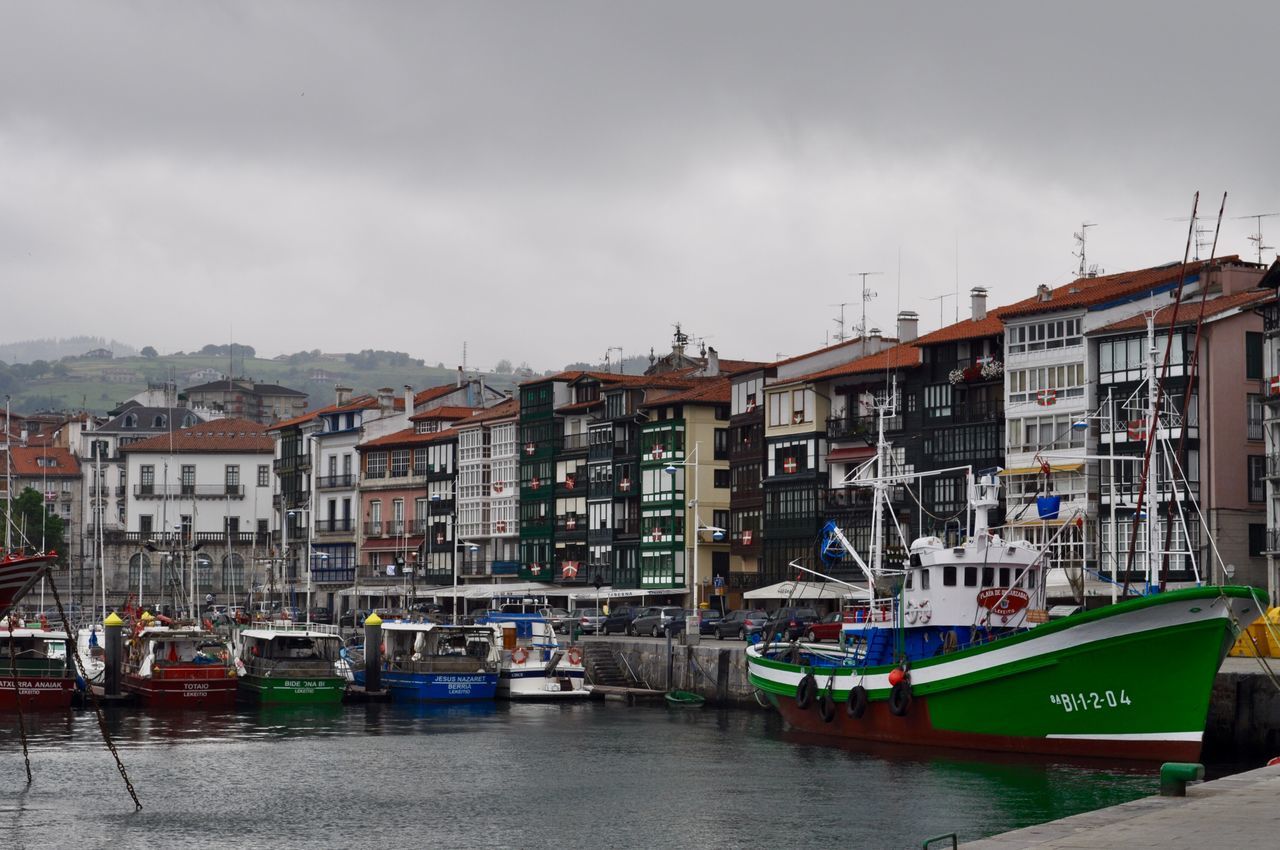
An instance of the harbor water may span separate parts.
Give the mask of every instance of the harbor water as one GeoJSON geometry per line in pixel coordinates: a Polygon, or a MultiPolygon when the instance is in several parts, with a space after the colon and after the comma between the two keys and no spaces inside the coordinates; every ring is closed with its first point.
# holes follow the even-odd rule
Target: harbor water
{"type": "Polygon", "coordinates": [[[1154,769],[975,756],[971,754],[832,748],[786,731],[775,713],[744,710],[683,710],[598,702],[567,705],[494,703],[413,707],[385,704],[201,714],[155,714],[125,709],[108,715],[109,728],[145,809],[136,814],[90,712],[26,717],[34,784],[26,788],[15,717],[0,723],[0,830],[7,848],[205,848],[212,846],[497,848],[502,847],[919,847],[923,838],[954,831],[969,840],[1149,795],[1157,789],[1154,769]]]}

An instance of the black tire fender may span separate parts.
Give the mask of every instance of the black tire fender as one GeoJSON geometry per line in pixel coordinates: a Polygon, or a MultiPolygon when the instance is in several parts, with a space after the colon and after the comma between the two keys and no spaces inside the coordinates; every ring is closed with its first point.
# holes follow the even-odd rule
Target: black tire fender
{"type": "Polygon", "coordinates": [[[912,701],[912,694],[909,680],[904,678],[892,687],[889,700],[889,710],[896,716],[903,717],[908,714],[912,701]]]}
{"type": "Polygon", "coordinates": [[[802,678],[797,687],[795,699],[798,708],[803,710],[808,708],[813,702],[817,689],[816,679],[810,672],[802,678]]]}
{"type": "Polygon", "coordinates": [[[829,694],[824,692],[818,696],[816,703],[818,714],[824,722],[829,723],[833,721],[835,716],[835,702],[829,694]]]}
{"type": "Polygon", "coordinates": [[[850,691],[846,707],[846,712],[849,717],[856,720],[861,718],[867,709],[868,703],[868,696],[866,688],[861,685],[857,685],[850,691]]]}

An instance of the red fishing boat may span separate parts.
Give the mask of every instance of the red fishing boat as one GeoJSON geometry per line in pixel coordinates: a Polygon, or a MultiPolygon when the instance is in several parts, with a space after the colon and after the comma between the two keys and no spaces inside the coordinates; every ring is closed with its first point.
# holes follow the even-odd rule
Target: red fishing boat
{"type": "Polygon", "coordinates": [[[237,681],[226,643],[214,634],[197,628],[172,627],[165,625],[142,626],[130,639],[122,676],[122,689],[136,695],[144,704],[155,707],[185,709],[229,708],[234,705],[237,681]]]}
{"type": "Polygon", "coordinates": [[[0,712],[14,711],[20,706],[23,711],[40,710],[64,710],[70,707],[75,684],[73,673],[68,666],[66,632],[49,629],[42,624],[19,622],[16,617],[6,617],[0,623],[0,712]]]}
{"type": "Polygon", "coordinates": [[[7,616],[14,606],[46,573],[57,557],[56,552],[31,555],[8,552],[0,558],[0,617],[7,616]]]}

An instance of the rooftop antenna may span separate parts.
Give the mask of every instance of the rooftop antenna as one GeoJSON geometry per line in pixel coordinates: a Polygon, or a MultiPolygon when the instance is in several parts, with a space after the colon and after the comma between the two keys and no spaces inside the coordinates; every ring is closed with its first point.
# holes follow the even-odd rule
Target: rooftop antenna
{"type": "MultiPolygon", "coordinates": [[[[1212,247],[1215,230],[1197,218],[1194,229],[1194,246],[1193,259],[1199,261],[1202,257],[1202,252],[1205,247],[1212,247]]],[[[1181,222],[1185,223],[1191,220],[1185,217],[1166,218],[1167,221],[1181,222]]]]}
{"type": "Polygon", "coordinates": [[[1262,218],[1278,216],[1280,212],[1272,212],[1270,213],[1256,214],[1237,217],[1237,220],[1242,219],[1254,219],[1256,222],[1256,232],[1247,237],[1249,241],[1254,243],[1257,253],[1258,263],[1263,264],[1263,251],[1273,250],[1273,246],[1265,246],[1261,223],[1262,218]]]}
{"type": "Polygon", "coordinates": [[[848,339],[848,335],[846,334],[845,307],[850,306],[851,302],[842,302],[837,304],[831,304],[826,306],[833,307],[838,307],[840,311],[839,317],[832,320],[837,326],[838,330],[835,336],[836,343],[842,343],[848,339]]]}
{"type": "Polygon", "coordinates": [[[858,332],[858,337],[865,341],[868,329],[867,320],[867,303],[878,296],[878,293],[867,288],[867,277],[882,274],[882,272],[859,272],[854,274],[861,278],[861,319],[856,328],[858,332]]]}
{"type": "Polygon", "coordinates": [[[945,325],[945,321],[943,312],[944,306],[944,299],[951,297],[955,297],[955,293],[945,293],[938,296],[927,299],[927,300],[939,302],[940,318],[940,327],[945,325]]]}
{"type": "Polygon", "coordinates": [[[467,348],[468,348],[466,339],[464,340],[462,350],[462,366],[464,374],[467,372],[467,357],[468,353],[467,348]]]}
{"type": "Polygon", "coordinates": [[[1087,228],[1096,227],[1097,223],[1090,223],[1086,221],[1081,224],[1079,231],[1073,234],[1075,240],[1078,246],[1078,252],[1073,252],[1073,256],[1077,256],[1080,261],[1076,274],[1077,278],[1083,278],[1087,276],[1089,270],[1086,259],[1087,228]]]}

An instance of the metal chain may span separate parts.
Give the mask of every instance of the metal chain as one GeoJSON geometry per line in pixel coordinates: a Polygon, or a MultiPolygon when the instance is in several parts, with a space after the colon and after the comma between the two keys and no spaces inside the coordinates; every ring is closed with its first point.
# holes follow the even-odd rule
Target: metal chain
{"type": "Polygon", "coordinates": [[[75,669],[84,681],[86,690],[92,703],[102,737],[114,760],[120,774],[135,805],[135,811],[141,811],[143,807],[131,782],[122,761],[109,733],[101,705],[89,679],[88,673],[81,667],[78,655],[78,639],[75,631],[72,627],[63,607],[55,582],[50,574],[49,585],[64,628],[68,636],[68,650],[75,669]]]}
{"type": "Polygon", "coordinates": [[[17,709],[19,731],[22,747],[26,772],[27,784],[31,785],[33,780],[29,757],[24,715],[22,710],[20,686],[14,650],[15,642],[15,617],[11,614],[8,619],[9,627],[9,650],[10,666],[13,683],[16,711],[17,709]]]}

